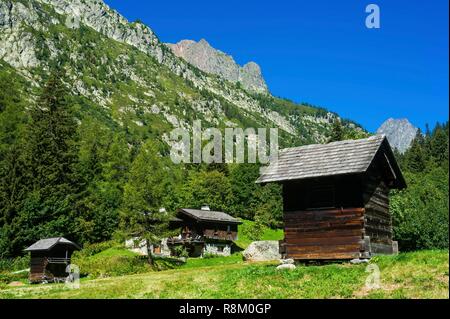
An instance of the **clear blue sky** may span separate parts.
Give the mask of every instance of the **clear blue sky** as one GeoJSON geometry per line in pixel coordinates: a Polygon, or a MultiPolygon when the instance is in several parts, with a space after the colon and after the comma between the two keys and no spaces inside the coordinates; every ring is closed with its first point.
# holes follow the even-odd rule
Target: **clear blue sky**
{"type": "Polygon", "coordinates": [[[182,39],[199,40],[203,37],[213,46],[233,56],[238,63],[243,64],[249,61],[254,61],[261,65],[265,79],[274,95],[325,107],[361,124],[370,131],[374,131],[389,117],[409,119],[414,125],[424,128],[425,124],[448,120],[449,95],[448,34],[448,0],[419,1],[403,0],[334,1],[330,0],[278,0],[274,1],[240,0],[216,1],[207,0],[179,1],[105,0],[108,4],[132,21],[139,19],[152,28],[163,42],[177,42],[182,39]],[[381,29],[366,29],[365,24],[365,6],[371,3],[378,4],[381,10],[381,29]]]}

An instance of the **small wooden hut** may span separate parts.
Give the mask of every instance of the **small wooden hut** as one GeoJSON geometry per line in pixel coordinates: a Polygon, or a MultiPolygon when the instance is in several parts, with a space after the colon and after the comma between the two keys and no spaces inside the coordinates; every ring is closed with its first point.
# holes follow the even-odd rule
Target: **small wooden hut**
{"type": "Polygon", "coordinates": [[[233,241],[237,239],[238,229],[238,225],[242,223],[237,219],[224,212],[216,211],[211,211],[207,205],[200,209],[179,209],[175,218],[172,223],[172,227],[181,229],[181,234],[177,237],[168,239],[167,244],[171,247],[182,245],[186,247],[191,256],[196,257],[201,256],[208,253],[227,256],[231,254],[232,246],[233,241]]]}
{"type": "Polygon", "coordinates": [[[280,183],[283,187],[285,239],[280,242],[280,251],[283,257],[298,260],[315,260],[367,258],[375,254],[392,254],[398,252],[397,243],[393,241],[392,220],[389,210],[389,193],[391,189],[406,189],[406,184],[387,139],[383,136],[374,136],[366,139],[344,141],[321,145],[311,145],[281,150],[278,159],[269,165],[257,181],[259,183],[280,183]]]}
{"type": "Polygon", "coordinates": [[[70,263],[73,252],[80,249],[78,245],[62,237],[58,237],[56,238],[49,238],[40,240],[24,250],[31,253],[30,266],[30,272],[29,279],[31,283],[55,282],[64,280],[68,275],[66,272],[66,268],[70,263]]]}

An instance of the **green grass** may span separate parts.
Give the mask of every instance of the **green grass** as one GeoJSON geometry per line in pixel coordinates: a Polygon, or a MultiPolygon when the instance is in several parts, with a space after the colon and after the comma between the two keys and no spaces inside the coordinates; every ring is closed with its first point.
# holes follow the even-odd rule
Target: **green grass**
{"type": "Polygon", "coordinates": [[[118,276],[141,273],[152,271],[152,269],[147,263],[145,256],[140,256],[136,253],[124,248],[120,244],[112,242],[105,242],[107,243],[95,244],[73,255],[72,263],[79,266],[82,276],[87,276],[90,278],[98,278],[118,276]]]}
{"type": "MultiPolygon", "coordinates": [[[[180,268],[184,269],[237,264],[243,263],[242,255],[239,251],[228,257],[202,258],[189,258],[184,265],[175,259],[157,258],[155,267],[150,267],[147,263],[146,257],[142,256],[123,247],[122,243],[111,241],[86,246],[83,250],[75,253],[72,259],[73,263],[79,266],[82,276],[91,279],[122,276],[149,272],[153,271],[180,268]]],[[[27,282],[27,274],[12,275],[11,272],[18,269],[14,265],[20,262],[20,265],[28,265],[28,258],[24,258],[11,261],[3,261],[0,265],[4,269],[0,273],[0,283],[7,284],[12,281],[27,282]]],[[[281,230],[273,230],[266,227],[262,240],[278,240],[282,238],[283,234],[281,230]]],[[[240,239],[237,243],[238,249],[244,249],[253,241],[246,237],[241,227],[240,232],[242,234],[240,239]]],[[[244,226],[250,226],[254,223],[250,221],[244,221],[244,226]]],[[[23,266],[19,269],[27,268],[23,266]]]]}
{"type": "MultiPolygon", "coordinates": [[[[245,232],[245,228],[250,227],[254,224],[254,221],[242,220],[243,224],[239,225],[238,230],[238,240],[234,242],[238,246],[243,249],[247,248],[247,247],[254,241],[247,237],[245,232]]],[[[281,229],[273,229],[266,227],[265,226],[264,231],[261,240],[282,240],[284,236],[283,230],[281,229]]]]}
{"type": "Polygon", "coordinates": [[[207,267],[224,265],[237,264],[243,263],[242,253],[236,253],[228,257],[224,257],[220,256],[221,257],[205,258],[188,258],[187,261],[181,268],[192,268],[207,267]]]}
{"type": "Polygon", "coordinates": [[[71,290],[61,285],[39,285],[13,288],[3,286],[0,290],[0,298],[204,298],[341,298],[449,298],[449,277],[448,251],[422,251],[410,253],[403,253],[397,256],[385,256],[373,258],[371,262],[380,268],[381,289],[369,290],[364,283],[368,275],[365,264],[359,265],[352,265],[348,263],[339,263],[313,266],[301,265],[293,271],[280,272],[275,270],[276,265],[272,263],[246,263],[238,261],[232,264],[219,264],[221,258],[206,260],[212,264],[196,264],[195,260],[190,261],[180,269],[109,278],[82,281],[80,289],[71,290]]]}

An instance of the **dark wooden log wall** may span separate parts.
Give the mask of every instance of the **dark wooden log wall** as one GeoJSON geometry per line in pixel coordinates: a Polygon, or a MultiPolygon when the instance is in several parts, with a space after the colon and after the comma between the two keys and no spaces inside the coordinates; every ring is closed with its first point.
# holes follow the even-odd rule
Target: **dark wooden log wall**
{"type": "MultiPolygon", "coordinates": [[[[365,221],[366,235],[371,237],[371,243],[380,243],[391,244],[392,240],[392,219],[389,210],[389,190],[384,183],[378,181],[378,185],[373,185],[374,190],[369,193],[365,193],[367,200],[365,206],[366,213],[365,216],[365,221]]],[[[377,180],[372,182],[377,183],[377,180]]]]}
{"type": "Polygon", "coordinates": [[[201,223],[203,234],[206,238],[219,240],[232,241],[237,240],[238,230],[238,226],[235,224],[230,224],[218,222],[217,223],[211,222],[206,223],[201,223]]]}
{"type": "Polygon", "coordinates": [[[228,232],[227,230],[206,229],[205,229],[203,233],[205,238],[212,239],[220,240],[231,241],[237,240],[237,230],[228,232]]]}
{"type": "Polygon", "coordinates": [[[284,214],[285,234],[285,239],[280,244],[280,252],[287,258],[292,258],[297,260],[328,259],[348,259],[359,258],[361,253],[364,252],[364,208],[348,208],[346,209],[335,209],[287,212],[284,214]]]}
{"type": "MultiPolygon", "coordinates": [[[[365,226],[366,234],[370,239],[371,252],[374,254],[380,253],[385,254],[389,254],[393,253],[393,241],[392,216],[389,210],[389,195],[390,189],[388,185],[389,180],[385,180],[380,176],[385,176],[382,171],[387,169],[384,165],[378,165],[374,164],[369,169],[363,182],[364,188],[363,199],[366,212],[365,217],[365,226]]],[[[384,163],[382,160],[377,163],[384,163]]]]}
{"type": "Polygon", "coordinates": [[[229,224],[221,222],[199,222],[191,218],[184,216],[179,216],[179,218],[183,218],[183,222],[178,222],[173,224],[172,229],[181,228],[181,234],[184,239],[194,238],[197,236],[201,236],[208,239],[222,240],[227,241],[232,241],[237,240],[238,236],[238,226],[235,224],[229,224]]]}
{"type": "Polygon", "coordinates": [[[37,255],[33,255],[33,253],[32,253],[30,261],[30,270],[29,281],[33,283],[40,282],[43,280],[45,273],[47,264],[46,259],[44,256],[37,255]]]}

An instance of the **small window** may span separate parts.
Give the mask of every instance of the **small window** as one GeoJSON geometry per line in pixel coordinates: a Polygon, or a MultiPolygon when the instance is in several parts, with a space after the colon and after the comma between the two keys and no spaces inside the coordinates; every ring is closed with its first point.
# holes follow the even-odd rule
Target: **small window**
{"type": "Polygon", "coordinates": [[[217,251],[219,252],[223,252],[224,250],[224,246],[217,246],[217,251]]]}
{"type": "Polygon", "coordinates": [[[308,199],[308,208],[330,208],[335,207],[335,188],[331,185],[324,185],[322,186],[318,186],[310,189],[308,199]]]}
{"type": "Polygon", "coordinates": [[[231,233],[231,227],[229,224],[227,227],[227,232],[230,233],[231,233]]]}

